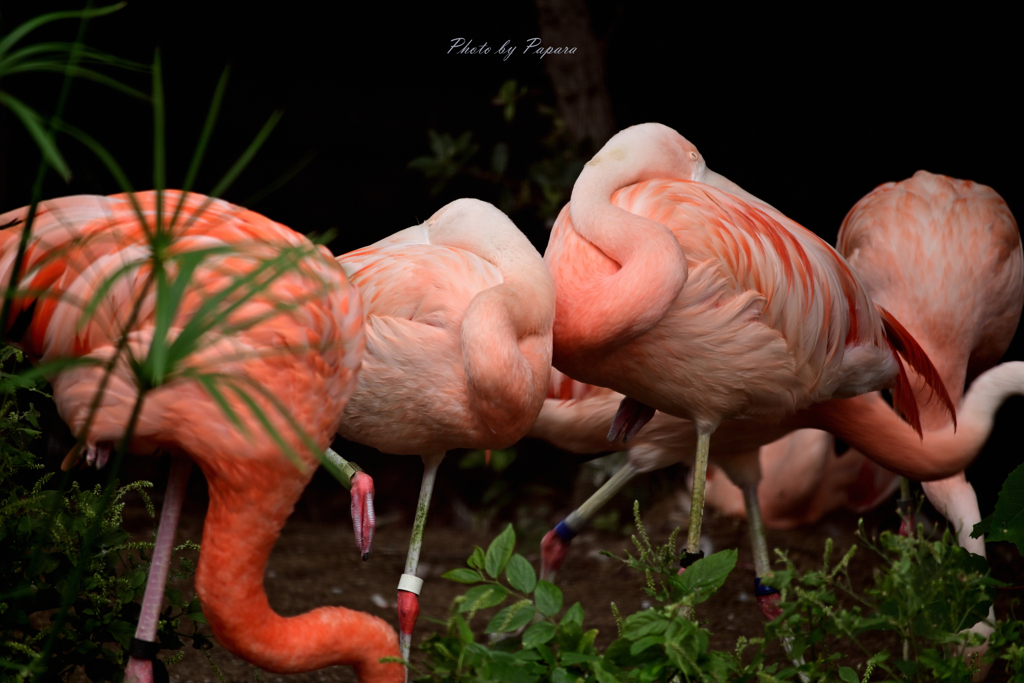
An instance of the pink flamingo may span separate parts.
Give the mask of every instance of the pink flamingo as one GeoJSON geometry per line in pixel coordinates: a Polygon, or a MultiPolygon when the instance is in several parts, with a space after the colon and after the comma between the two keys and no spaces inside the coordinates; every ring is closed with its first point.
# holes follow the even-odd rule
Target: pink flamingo
{"type": "Polygon", "coordinates": [[[337,258],[360,291],[367,310],[365,357],[354,394],[346,406],[339,434],[387,453],[421,455],[425,468],[405,571],[399,583],[398,602],[402,656],[408,659],[422,581],[415,576],[435,473],[446,451],[455,448],[497,449],[507,447],[524,436],[542,408],[550,371],[554,293],[552,280],[539,253],[504,214],[485,202],[462,198],[442,208],[423,224],[408,228],[374,244],[337,258]]]}
{"type": "MultiPolygon", "coordinates": [[[[213,633],[226,649],[265,670],[282,673],[306,671],[338,664],[354,665],[361,681],[383,683],[402,680],[401,666],[377,662],[381,657],[398,655],[397,635],[386,622],[365,613],[329,606],[296,617],[281,617],[270,609],[262,583],[266,562],[280,530],[318,463],[300,433],[322,448],[332,436],[354,384],[364,344],[361,301],[325,248],[316,249],[303,236],[252,211],[200,195],[166,191],[129,195],[68,197],[39,204],[17,289],[12,295],[12,323],[6,333],[38,362],[78,358],[93,361],[57,371],[51,378],[57,408],[74,432],[81,435],[94,462],[124,435],[134,406],[139,414],[129,450],[145,454],[162,448],[176,455],[140,619],[125,680],[152,682],[156,628],[176,522],[189,467],[183,455],[197,462],[207,478],[210,495],[195,586],[213,633]],[[139,385],[125,358],[116,362],[107,382],[104,367],[116,357],[123,339],[132,358],[145,363],[161,332],[173,340],[220,299],[220,322],[203,331],[198,350],[175,368],[137,404],[139,385]],[[153,258],[149,238],[160,222],[169,239],[162,254],[171,281],[193,266],[172,319],[160,318],[151,278],[153,258]],[[284,258],[294,263],[260,291],[234,287],[247,276],[258,281],[271,262],[284,258]],[[83,305],[102,290],[101,303],[88,318],[83,317],[83,305]],[[258,406],[274,431],[266,432],[248,405],[258,406]],[[91,422],[89,413],[102,385],[102,398],[91,422]],[[100,286],[118,272],[115,283],[104,291],[100,286]],[[286,457],[282,443],[298,456],[286,457]]],[[[0,279],[10,284],[14,257],[28,211],[25,207],[0,216],[0,279]]]]}
{"type": "MultiPolygon", "coordinates": [[[[872,303],[860,281],[838,254],[819,238],[721,176],[708,170],[695,147],[672,129],[656,124],[643,124],[618,132],[586,166],[574,186],[572,199],[556,221],[545,256],[557,288],[553,362],[560,370],[580,381],[607,386],[626,395],[609,435],[631,437],[657,410],[693,420],[697,435],[693,501],[684,567],[698,555],[706,467],[711,433],[727,418],[755,418],[766,422],[779,421],[817,402],[864,393],[895,384],[895,405],[918,430],[917,406],[898,352],[927,378],[953,413],[942,383],[920,348],[892,316],[872,303]]],[[[599,503],[637,471],[628,464],[591,500],[544,538],[545,555],[564,554],[565,543],[599,503]]],[[[754,550],[758,577],[769,572],[763,535],[754,550]]],[[[756,509],[756,480],[743,483],[756,509]]],[[[770,597],[760,590],[759,602],[768,614],[770,597]]]]}

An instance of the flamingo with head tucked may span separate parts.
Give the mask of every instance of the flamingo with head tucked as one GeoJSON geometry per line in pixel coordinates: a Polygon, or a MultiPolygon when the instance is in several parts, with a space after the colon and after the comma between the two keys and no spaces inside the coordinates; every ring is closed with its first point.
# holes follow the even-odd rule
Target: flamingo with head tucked
{"type": "Polygon", "coordinates": [[[422,582],[416,575],[424,527],[435,475],[446,451],[455,448],[501,449],[524,437],[538,415],[546,393],[550,369],[554,290],[551,278],[539,253],[504,214],[488,203],[462,198],[442,208],[423,224],[408,228],[374,244],[337,258],[361,292],[367,312],[365,356],[355,391],[345,410],[338,434],[388,453],[423,456],[425,468],[405,571],[399,583],[398,604],[402,653],[407,659],[418,611],[418,596],[422,582]]]}
{"type": "MultiPolygon", "coordinates": [[[[12,316],[6,335],[38,362],[85,358],[92,363],[66,366],[51,376],[58,412],[85,441],[94,460],[123,437],[140,393],[139,378],[123,355],[105,383],[103,365],[114,358],[122,341],[134,362],[145,364],[162,336],[174,342],[195,318],[219,309],[221,318],[201,334],[196,352],[176,365],[164,365],[168,373],[143,396],[129,449],[136,454],[168,449],[176,457],[126,681],[152,681],[156,630],[177,517],[191,457],[205,473],[210,495],[195,586],[213,633],[226,649],[265,670],[280,673],[301,672],[339,664],[352,665],[364,682],[385,683],[402,680],[402,667],[377,661],[400,653],[394,629],[377,617],[341,607],[324,607],[293,617],[280,617],[270,608],[262,583],[267,560],[281,528],[318,464],[306,438],[322,449],[332,436],[354,384],[364,346],[360,299],[330,255],[290,229],[246,209],[199,195],[170,191],[111,196],[77,196],[41,202],[33,224],[16,292],[12,292],[12,316]],[[168,289],[153,295],[153,243],[161,242],[168,289]],[[176,309],[159,308],[158,298],[176,290],[181,295],[176,309]],[[86,318],[82,307],[100,292],[99,306],[86,318]],[[268,432],[251,407],[258,407],[273,431],[268,432]],[[90,423],[91,408],[101,385],[105,387],[90,423]],[[272,263],[292,263],[277,271],[272,263]]],[[[0,216],[0,282],[11,283],[14,258],[28,212],[25,207],[0,216]]]]}
{"type": "MultiPolygon", "coordinates": [[[[696,148],[676,132],[658,124],[644,124],[621,131],[586,165],[553,229],[545,256],[556,286],[553,364],[574,379],[611,388],[626,395],[609,434],[632,436],[657,410],[692,420],[697,432],[693,503],[684,565],[698,556],[704,484],[710,437],[725,418],[780,421],[815,403],[895,385],[895,405],[918,430],[917,407],[900,356],[924,374],[953,411],[940,380],[923,352],[892,316],[876,306],[846,262],[820,238],[708,168],[696,148]]],[[[545,546],[562,546],[593,509],[590,501],[546,537],[545,546]]],[[[625,482],[636,470],[629,464],[595,497],[598,501],[625,482]]],[[[768,572],[767,551],[755,543],[755,566],[760,577],[768,572]]],[[[743,482],[748,494],[756,500],[756,483],[743,482]]]]}

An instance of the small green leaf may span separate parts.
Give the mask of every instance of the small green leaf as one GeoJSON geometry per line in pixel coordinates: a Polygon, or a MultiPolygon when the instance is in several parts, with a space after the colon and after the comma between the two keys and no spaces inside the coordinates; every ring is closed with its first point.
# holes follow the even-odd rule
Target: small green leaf
{"type": "Polygon", "coordinates": [[[577,676],[569,673],[565,668],[560,667],[552,670],[550,678],[551,683],[574,683],[578,680],[577,676]]]}
{"type": "Polygon", "coordinates": [[[166,597],[171,605],[179,608],[183,608],[183,603],[181,591],[174,588],[166,588],[165,593],[166,597]]]}
{"type": "Polygon", "coordinates": [[[483,549],[476,545],[472,554],[467,560],[467,566],[480,570],[484,569],[485,557],[483,549]]]}
{"type": "Polygon", "coordinates": [[[641,653],[652,645],[664,643],[664,636],[654,635],[650,635],[639,639],[630,646],[630,655],[635,656],[641,653]]]}
{"type": "Polygon", "coordinates": [[[475,569],[462,568],[458,568],[449,571],[443,574],[442,578],[450,580],[458,583],[469,584],[478,583],[484,580],[482,576],[475,569]]]}
{"type": "Polygon", "coordinates": [[[847,683],[860,683],[854,670],[849,667],[840,667],[838,670],[838,674],[841,679],[847,683]]]}
{"type": "Polygon", "coordinates": [[[534,648],[549,641],[554,637],[556,630],[555,626],[548,622],[538,622],[531,625],[524,633],[522,639],[522,644],[524,648],[534,648]]]}
{"type": "Polygon", "coordinates": [[[481,585],[471,588],[465,595],[465,599],[459,606],[459,612],[475,611],[480,609],[484,609],[498,605],[508,596],[508,591],[504,587],[495,585],[481,585]]]}
{"type": "Polygon", "coordinates": [[[515,534],[510,523],[491,543],[486,551],[484,567],[488,575],[494,578],[498,578],[501,574],[512,555],[515,544],[515,534]]]}
{"type": "Polygon", "coordinates": [[[499,611],[490,621],[484,631],[485,633],[512,632],[527,624],[532,620],[536,610],[531,602],[527,600],[522,600],[499,611]]]}
{"type": "Polygon", "coordinates": [[[464,619],[459,615],[457,614],[452,617],[452,620],[456,626],[460,641],[465,645],[467,645],[474,642],[474,635],[472,630],[464,619]]]}
{"type": "Polygon", "coordinates": [[[1007,541],[1015,544],[1020,552],[1024,553],[1024,463],[1021,463],[1007,478],[1003,483],[992,515],[986,540],[990,542],[999,541],[1007,541]]]}
{"type": "Polygon", "coordinates": [[[561,662],[570,665],[599,661],[600,659],[597,655],[589,654],[583,654],[572,652],[564,652],[561,656],[561,662]]]}
{"type": "Polygon", "coordinates": [[[736,564],[738,553],[734,548],[713,554],[705,558],[698,560],[689,567],[677,579],[685,592],[694,594],[696,604],[706,600],[723,585],[726,579],[736,564]]]}
{"type": "Polygon", "coordinates": [[[527,594],[531,593],[534,589],[537,583],[536,573],[530,563],[521,555],[515,553],[509,561],[505,570],[507,580],[512,587],[527,594]]]}
{"type": "Polygon", "coordinates": [[[538,611],[545,616],[552,616],[556,614],[561,610],[563,602],[563,595],[561,590],[546,580],[541,580],[537,582],[534,596],[537,606],[538,611]]]}
{"type": "MultiPolygon", "coordinates": [[[[560,622],[560,625],[565,625],[574,624],[579,627],[581,627],[584,616],[584,611],[580,603],[576,602],[573,606],[569,608],[563,616],[560,622]]],[[[559,599],[561,599],[560,592],[559,594],[559,599]]]]}

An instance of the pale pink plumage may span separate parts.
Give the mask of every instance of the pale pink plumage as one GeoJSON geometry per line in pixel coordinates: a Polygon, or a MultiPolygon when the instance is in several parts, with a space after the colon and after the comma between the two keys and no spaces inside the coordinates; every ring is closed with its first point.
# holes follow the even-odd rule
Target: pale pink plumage
{"type": "Polygon", "coordinates": [[[858,394],[892,384],[900,365],[888,342],[882,320],[857,277],[829,245],[767,205],[731,188],[735,187],[707,171],[699,154],[682,136],[662,126],[647,124],[620,132],[583,170],[570,202],[556,221],[545,257],[555,279],[558,313],[555,324],[554,364],[575,379],[612,388],[669,414],[694,419],[703,430],[713,430],[723,418],[746,417],[777,420],[817,401],[858,394]]]}
{"type": "MultiPolygon", "coordinates": [[[[676,132],[658,124],[644,124],[621,131],[587,164],[574,186],[572,200],[556,221],[545,257],[555,282],[557,314],[554,329],[554,365],[574,379],[615,389],[631,399],[623,402],[611,433],[631,433],[650,412],[630,401],[694,421],[699,434],[687,562],[698,552],[709,439],[724,418],[753,418],[775,423],[814,403],[895,385],[895,406],[919,429],[915,404],[898,351],[927,377],[952,412],[952,406],[927,358],[891,315],[876,307],[844,260],[817,236],[709,169],[695,147],[676,132]]],[[[603,489],[544,539],[543,555],[552,555],[557,536],[567,543],[574,528],[611,489],[603,489]]],[[[756,497],[756,452],[744,456],[754,466],[748,493],[756,497]]],[[[758,576],[767,574],[767,552],[755,552],[758,576]]],[[[625,470],[613,486],[629,478],[625,470]]]]}
{"type": "MultiPolygon", "coordinates": [[[[414,575],[434,475],[444,453],[453,448],[501,449],[525,436],[541,408],[548,385],[554,300],[552,280],[538,252],[504,214],[485,202],[463,198],[442,208],[424,223],[337,258],[361,292],[366,308],[366,351],[356,390],[346,407],[338,434],[388,453],[423,455],[427,467],[406,572],[414,575]]],[[[404,655],[419,607],[413,594],[403,589],[398,597],[404,655]]]]}
{"type": "MultiPolygon", "coordinates": [[[[194,194],[185,196],[175,223],[170,223],[182,194],[171,191],[134,194],[151,231],[159,209],[175,238],[170,254],[224,246],[229,251],[207,257],[194,271],[169,331],[175,336],[212,295],[289,249],[304,250],[296,265],[230,313],[202,339],[201,349],[161,385],[146,394],[130,450],[144,453],[160,448],[193,458],[204,471],[211,491],[195,587],[217,641],[234,653],[270,672],[299,672],[341,663],[355,666],[363,681],[383,682],[401,680],[401,666],[378,664],[378,657],[399,653],[394,630],[377,617],[339,607],[322,608],[299,616],[282,618],[270,609],[262,583],[266,561],[279,532],[318,463],[289,422],[254,386],[261,385],[321,448],[329,442],[355,380],[363,348],[362,311],[359,298],[329,255],[286,227],[240,207],[194,194]],[[217,373],[240,383],[301,460],[293,463],[277,446],[237,394],[225,388],[225,398],[249,428],[248,435],[234,425],[207,390],[187,373],[217,373]]],[[[44,363],[68,357],[110,358],[151,268],[145,233],[127,195],[70,197],[41,203],[32,230],[7,332],[36,360],[44,363]],[[124,265],[132,265],[103,298],[94,316],[82,322],[82,307],[106,278],[124,265]]],[[[139,388],[126,362],[116,367],[86,439],[90,444],[114,443],[123,436],[139,388]]],[[[80,365],[58,372],[51,378],[58,411],[77,435],[81,433],[104,369],[80,365]]],[[[0,215],[0,282],[11,283],[13,262],[27,208],[0,215]]],[[[135,358],[146,358],[156,327],[152,288],[127,336],[135,358]]],[[[153,676],[147,662],[135,659],[128,678],[153,676]]],[[[154,597],[157,611],[163,590],[154,597]]]]}

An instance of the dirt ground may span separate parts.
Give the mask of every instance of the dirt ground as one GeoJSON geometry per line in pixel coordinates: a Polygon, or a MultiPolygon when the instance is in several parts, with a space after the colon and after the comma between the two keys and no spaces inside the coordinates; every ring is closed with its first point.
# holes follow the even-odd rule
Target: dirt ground
{"type": "MultiPolygon", "coordinates": [[[[377,615],[395,625],[395,586],[403,568],[419,470],[414,460],[381,463],[376,475],[379,521],[371,558],[363,563],[357,556],[347,509],[348,496],[319,475],[295,510],[270,558],[264,581],[272,608],[284,615],[295,615],[322,605],[340,605],[377,615]],[[388,472],[401,472],[401,480],[391,477],[388,472]]],[[[450,569],[463,566],[474,545],[485,547],[510,516],[527,529],[528,538],[519,537],[517,549],[538,568],[540,534],[583,493],[563,496],[564,503],[552,502],[551,494],[565,489],[566,481],[541,483],[533,489],[515,489],[523,499],[518,506],[501,505],[503,489],[494,494],[492,485],[473,483],[473,472],[449,472],[464,490],[461,496],[446,488],[444,467],[426,529],[420,571],[426,581],[421,598],[421,614],[413,644],[440,627],[430,619],[445,620],[452,599],[466,588],[439,577],[450,569]],[[474,511],[463,499],[476,495],[493,503],[484,512],[474,511]]],[[[565,593],[566,607],[579,600],[586,611],[585,627],[599,629],[598,646],[605,646],[616,636],[615,622],[608,604],[614,600],[624,615],[646,607],[642,576],[598,552],[605,549],[620,555],[632,546],[626,530],[630,503],[623,496],[603,524],[614,531],[588,531],[576,539],[556,582],[565,593]]],[[[739,562],[723,589],[697,611],[712,635],[711,647],[732,650],[738,636],[762,636],[762,619],[752,592],[753,568],[745,522],[709,513],[705,516],[704,535],[713,550],[739,547],[739,562]]],[[[785,548],[801,569],[819,566],[826,538],[834,538],[837,557],[854,543],[857,515],[833,514],[812,527],[788,531],[768,531],[769,547],[785,548]]],[[[677,494],[663,495],[677,487],[681,474],[668,471],[652,481],[668,482],[659,487],[647,482],[645,490],[660,489],[662,494],[640,502],[652,541],[664,542],[673,527],[687,522],[677,494]]],[[[1017,587],[999,592],[996,615],[1006,619],[1011,598],[1020,598],[1024,561],[1010,544],[989,544],[990,561],[996,577],[1017,587]]],[[[184,660],[170,667],[170,681],[178,683],[214,682],[219,679],[203,653],[186,645],[184,660]]],[[[178,537],[201,541],[205,483],[195,471],[178,537]]],[[[227,682],[256,681],[257,670],[217,646],[209,654],[227,682]]],[[[287,676],[261,673],[260,680],[290,683],[356,681],[350,668],[335,667],[313,673],[287,676]]],[[[893,529],[898,523],[892,503],[864,516],[868,530],[893,529]]],[[[151,538],[152,522],[137,505],[126,513],[126,524],[138,539],[151,538]]],[[[864,548],[853,560],[851,573],[857,586],[868,583],[873,567],[872,553],[864,548]]],[[[995,682],[1008,680],[1002,665],[997,665],[987,680],[995,682]]],[[[191,585],[181,586],[187,600],[194,594],[191,585]]],[[[475,623],[480,630],[485,617],[477,615],[475,623]]],[[[578,469],[562,477],[579,478],[578,469]]],[[[512,467],[506,478],[517,476],[512,467]]]]}

